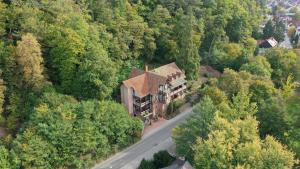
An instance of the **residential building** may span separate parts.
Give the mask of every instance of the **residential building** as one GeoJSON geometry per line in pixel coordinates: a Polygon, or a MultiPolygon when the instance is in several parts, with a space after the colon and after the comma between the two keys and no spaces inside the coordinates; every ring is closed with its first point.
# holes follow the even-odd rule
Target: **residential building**
{"type": "Polygon", "coordinates": [[[146,65],[145,70],[133,69],[127,81],[126,79],[121,86],[121,99],[122,103],[126,106],[130,114],[136,116],[149,117],[157,115],[159,113],[166,111],[168,104],[172,101],[178,98],[182,98],[186,90],[186,77],[184,71],[180,70],[175,63],[171,63],[149,71],[146,65]]]}
{"type": "Polygon", "coordinates": [[[278,43],[275,38],[271,37],[270,38],[262,40],[257,40],[257,44],[259,48],[259,49],[258,53],[260,54],[264,54],[266,49],[270,48],[274,48],[274,47],[278,46],[278,43]]]}
{"type": "Polygon", "coordinates": [[[272,48],[277,46],[278,44],[278,43],[275,38],[271,37],[269,38],[264,40],[260,40],[257,42],[260,49],[261,48],[272,48]]]}

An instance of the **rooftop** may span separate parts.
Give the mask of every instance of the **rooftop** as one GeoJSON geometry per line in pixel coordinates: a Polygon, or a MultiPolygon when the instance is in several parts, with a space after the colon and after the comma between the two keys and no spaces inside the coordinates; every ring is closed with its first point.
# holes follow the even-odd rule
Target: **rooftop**
{"type": "Polygon", "coordinates": [[[168,64],[149,71],[145,71],[137,69],[133,69],[129,76],[128,80],[123,81],[123,84],[128,88],[132,87],[135,91],[138,96],[141,97],[147,96],[149,94],[154,94],[158,91],[159,85],[163,85],[164,84],[173,76],[180,74],[180,75],[184,74],[178,67],[174,62],[169,64],[168,64]]]}

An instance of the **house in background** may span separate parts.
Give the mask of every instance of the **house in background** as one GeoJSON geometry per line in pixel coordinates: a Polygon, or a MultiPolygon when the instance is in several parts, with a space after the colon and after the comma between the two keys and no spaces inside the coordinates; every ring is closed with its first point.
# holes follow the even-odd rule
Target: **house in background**
{"type": "Polygon", "coordinates": [[[139,116],[147,118],[155,116],[159,113],[166,111],[168,104],[172,101],[178,98],[182,98],[186,90],[186,82],[187,84],[185,73],[181,70],[178,67],[175,63],[171,63],[149,71],[146,65],[145,70],[133,69],[130,75],[128,80],[125,80],[121,86],[121,101],[127,108],[130,113],[135,116],[139,116]]]}
{"type": "Polygon", "coordinates": [[[278,44],[278,43],[275,38],[271,37],[270,38],[263,40],[258,41],[258,44],[259,48],[272,48],[277,46],[278,44]]]}
{"type": "Polygon", "coordinates": [[[263,40],[259,40],[258,39],[257,44],[259,48],[259,52],[257,53],[261,54],[265,53],[265,50],[269,48],[273,48],[279,45],[278,44],[278,43],[275,38],[271,37],[270,38],[263,40]]]}

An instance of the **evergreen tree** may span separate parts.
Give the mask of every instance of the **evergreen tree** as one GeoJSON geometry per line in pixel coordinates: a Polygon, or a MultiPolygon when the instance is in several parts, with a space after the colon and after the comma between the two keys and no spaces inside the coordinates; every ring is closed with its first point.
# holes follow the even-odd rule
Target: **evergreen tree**
{"type": "Polygon", "coordinates": [[[176,56],[176,61],[179,66],[185,70],[187,78],[190,79],[196,79],[199,77],[197,77],[199,72],[200,64],[200,58],[198,49],[199,49],[200,36],[199,32],[196,31],[198,30],[194,30],[195,25],[195,21],[194,17],[191,12],[187,15],[183,15],[179,21],[178,20],[177,27],[178,34],[179,40],[178,38],[179,53],[177,57],[176,56]]]}
{"type": "Polygon", "coordinates": [[[265,39],[268,38],[272,37],[274,34],[274,29],[273,24],[271,20],[269,20],[266,24],[263,30],[263,36],[265,39]]]}

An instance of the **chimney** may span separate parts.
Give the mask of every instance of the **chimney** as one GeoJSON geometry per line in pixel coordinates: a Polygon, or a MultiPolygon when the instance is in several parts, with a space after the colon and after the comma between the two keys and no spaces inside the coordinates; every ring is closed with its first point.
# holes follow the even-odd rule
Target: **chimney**
{"type": "Polygon", "coordinates": [[[148,72],[148,65],[146,63],[145,68],[145,72],[148,72]]]}

